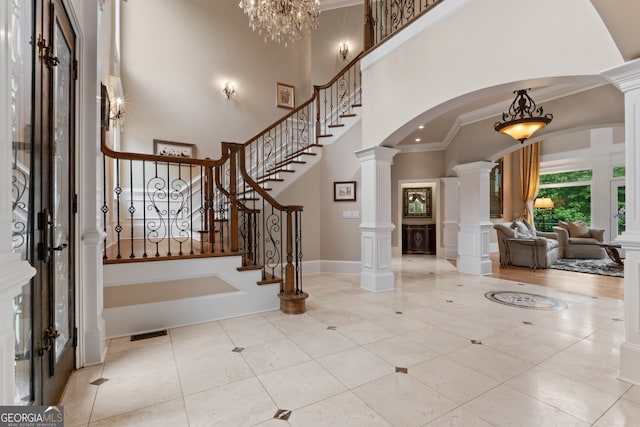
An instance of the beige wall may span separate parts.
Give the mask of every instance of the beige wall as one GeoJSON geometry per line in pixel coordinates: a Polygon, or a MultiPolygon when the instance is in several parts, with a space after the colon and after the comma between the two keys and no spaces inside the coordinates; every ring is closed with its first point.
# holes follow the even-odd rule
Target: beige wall
{"type": "Polygon", "coordinates": [[[320,85],[328,82],[339,71],[345,66],[359,53],[363,50],[363,19],[364,9],[362,5],[348,7],[324,11],[320,14],[320,24],[318,29],[312,33],[312,72],[311,77],[313,84],[320,85]],[[348,41],[350,46],[349,54],[344,61],[338,52],[338,46],[341,41],[348,41]]]}
{"type": "Polygon", "coordinates": [[[123,137],[123,148],[128,151],[148,153],[152,151],[152,139],[159,139],[197,144],[198,156],[217,158],[221,141],[244,142],[282,116],[286,111],[275,107],[276,81],[294,85],[296,89],[296,106],[311,95],[310,83],[310,39],[286,46],[268,41],[248,27],[248,19],[238,6],[237,0],[137,0],[123,3],[123,47],[122,76],[127,113],[123,137]],[[237,94],[228,102],[223,95],[222,86],[224,80],[236,81],[237,94]]]}
{"type": "Polygon", "coordinates": [[[361,198],[360,163],[354,153],[362,147],[362,132],[361,125],[359,121],[335,143],[323,148],[323,158],[320,165],[322,170],[320,194],[321,202],[321,217],[320,222],[322,230],[321,249],[322,260],[329,260],[360,261],[360,215],[356,218],[343,218],[343,212],[361,212],[361,198]],[[333,183],[337,181],[356,181],[356,202],[343,201],[333,202],[333,183]]]}
{"type": "Polygon", "coordinates": [[[343,218],[343,212],[360,212],[360,164],[354,153],[361,146],[361,129],[358,122],[340,138],[335,144],[327,145],[322,148],[322,158],[310,171],[300,177],[277,198],[282,204],[300,204],[304,206],[303,222],[304,228],[303,243],[304,261],[324,260],[360,261],[360,218],[343,218]],[[356,181],[356,202],[333,202],[333,185],[334,181],[356,181]]]}
{"type": "Polygon", "coordinates": [[[275,198],[282,204],[287,205],[302,205],[304,209],[302,214],[303,234],[302,241],[303,261],[320,260],[320,248],[322,232],[320,223],[321,211],[320,199],[318,195],[319,190],[322,184],[321,171],[318,163],[303,175],[296,173],[286,177],[286,179],[295,179],[295,182],[275,198]]]}

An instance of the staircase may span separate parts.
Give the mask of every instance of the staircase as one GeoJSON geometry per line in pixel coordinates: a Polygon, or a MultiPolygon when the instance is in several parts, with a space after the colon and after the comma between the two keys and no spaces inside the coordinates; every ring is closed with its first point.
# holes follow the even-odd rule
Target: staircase
{"type": "MultiPolygon", "coordinates": [[[[302,291],[302,206],[282,206],[274,198],[321,160],[323,146],[334,143],[361,120],[362,101],[360,63],[364,52],[358,55],[327,84],[315,87],[311,98],[243,144],[222,143],[222,157],[217,160],[168,157],[134,153],[115,152],[107,147],[104,128],[102,135],[104,186],[102,211],[106,235],[104,255],[105,317],[108,337],[123,336],[274,309],[279,306],[283,312],[293,314],[305,312],[304,302],[308,295],[302,291]],[[156,293],[172,286],[179,287],[179,295],[164,298],[156,293]],[[143,297],[131,298],[134,292],[142,292],[143,297]],[[204,289],[199,284],[199,279],[205,279],[204,289]]],[[[370,49],[389,38],[394,32],[442,0],[428,1],[416,11],[401,13],[402,19],[396,23],[390,21],[393,8],[404,2],[390,2],[391,6],[373,10],[370,5],[384,2],[366,2],[365,45],[370,49]]]]}

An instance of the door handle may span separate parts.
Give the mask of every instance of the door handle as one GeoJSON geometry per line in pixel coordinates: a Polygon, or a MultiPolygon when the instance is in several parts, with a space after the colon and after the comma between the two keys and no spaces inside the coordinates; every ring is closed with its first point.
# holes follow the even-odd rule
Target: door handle
{"type": "Polygon", "coordinates": [[[55,247],[49,248],[53,251],[61,251],[67,248],[68,244],[66,243],[62,244],[61,244],[55,247]]]}
{"type": "Polygon", "coordinates": [[[50,326],[43,331],[43,341],[42,346],[37,349],[38,356],[42,357],[45,351],[51,351],[53,345],[53,341],[61,336],[59,331],[50,326]]]}

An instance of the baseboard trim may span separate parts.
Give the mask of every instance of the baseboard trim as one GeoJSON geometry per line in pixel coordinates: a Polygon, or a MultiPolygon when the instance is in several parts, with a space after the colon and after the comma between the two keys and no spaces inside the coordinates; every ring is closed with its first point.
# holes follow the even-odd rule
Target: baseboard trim
{"type": "Polygon", "coordinates": [[[328,260],[316,260],[314,261],[307,261],[303,262],[303,275],[326,273],[347,274],[358,275],[362,272],[361,261],[350,261],[328,260]]]}

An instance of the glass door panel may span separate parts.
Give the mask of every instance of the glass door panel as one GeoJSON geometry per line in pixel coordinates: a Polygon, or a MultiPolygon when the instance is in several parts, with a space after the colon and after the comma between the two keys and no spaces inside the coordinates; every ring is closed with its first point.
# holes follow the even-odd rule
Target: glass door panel
{"type": "Polygon", "coordinates": [[[59,335],[55,340],[55,363],[57,363],[70,340],[72,328],[72,304],[69,272],[70,262],[69,238],[71,215],[69,176],[70,168],[71,123],[70,112],[72,100],[70,87],[72,83],[72,54],[59,23],[56,19],[54,34],[54,53],[59,61],[53,72],[53,133],[52,156],[52,225],[53,263],[52,302],[53,326],[59,335]]]}

